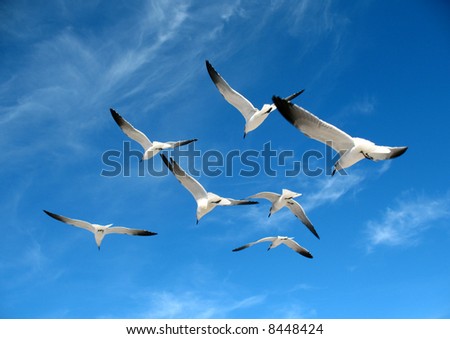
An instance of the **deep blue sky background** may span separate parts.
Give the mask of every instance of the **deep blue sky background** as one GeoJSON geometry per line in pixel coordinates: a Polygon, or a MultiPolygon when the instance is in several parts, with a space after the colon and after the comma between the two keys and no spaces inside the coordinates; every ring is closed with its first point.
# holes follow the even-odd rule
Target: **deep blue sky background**
{"type": "MultiPolygon", "coordinates": [[[[450,190],[447,154],[450,109],[450,7],[446,1],[263,1],[132,1],[4,1],[0,3],[0,141],[1,151],[0,184],[0,318],[448,318],[450,314],[450,190]],[[275,151],[291,150],[293,154],[284,166],[272,164],[277,176],[262,172],[250,178],[238,175],[246,167],[235,158],[231,176],[196,176],[206,189],[223,196],[242,198],[264,190],[278,192],[284,187],[304,194],[299,200],[322,238],[318,240],[286,209],[267,219],[270,203],[216,209],[195,225],[195,201],[173,176],[139,176],[137,158],[131,159],[129,176],[102,177],[101,172],[111,169],[101,161],[106,151],[121,151],[128,140],[109,115],[110,106],[150,137],[159,141],[198,138],[195,148],[201,152],[261,151],[267,141],[275,151]],[[205,70],[207,58],[231,85],[259,107],[270,102],[273,94],[285,96],[304,88],[305,92],[294,102],[351,134],[385,145],[410,147],[403,157],[383,163],[361,162],[349,169],[346,176],[285,176],[286,171],[309,150],[325,152],[325,146],[302,135],[276,111],[243,141],[244,118],[220,96],[205,70]],[[159,232],[156,237],[107,236],[98,252],[92,234],[48,218],[41,209],[95,223],[120,225],[159,232]],[[315,256],[311,261],[282,246],[267,253],[265,243],[234,254],[230,249],[272,234],[292,236],[315,256]]],[[[309,165],[320,170],[333,165],[319,158],[309,165]]],[[[159,156],[146,164],[161,168],[159,156]]],[[[263,157],[253,158],[262,167],[263,157]]],[[[132,149],[140,150],[138,144],[131,142],[132,149]]],[[[199,169],[203,159],[194,159],[199,169]]],[[[187,168],[187,158],[180,161],[187,168]]]]}

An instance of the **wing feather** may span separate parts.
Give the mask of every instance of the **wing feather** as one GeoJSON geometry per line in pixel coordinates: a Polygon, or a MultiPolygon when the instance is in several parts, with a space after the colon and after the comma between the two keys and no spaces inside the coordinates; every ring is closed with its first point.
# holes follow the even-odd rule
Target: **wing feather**
{"type": "Polygon", "coordinates": [[[397,157],[405,153],[408,148],[409,147],[394,147],[382,146],[378,146],[377,150],[374,151],[369,153],[369,155],[374,161],[392,159],[397,157]]]}
{"type": "Polygon", "coordinates": [[[305,109],[279,97],[273,96],[273,101],[282,115],[287,120],[298,129],[307,136],[323,143],[327,144],[340,153],[353,147],[354,143],[353,138],[349,135],[336,127],[320,119],[305,109]]]}
{"type": "Polygon", "coordinates": [[[56,214],[45,210],[43,210],[46,214],[55,219],[64,223],[88,230],[88,231],[95,232],[95,230],[94,226],[90,223],[85,221],[74,219],[73,219],[56,214]]]}
{"type": "Polygon", "coordinates": [[[189,144],[198,140],[199,139],[188,139],[190,140],[185,140],[174,142],[169,142],[167,143],[171,144],[173,148],[174,148],[189,144]]]}
{"type": "Polygon", "coordinates": [[[298,253],[308,258],[313,258],[312,254],[305,248],[301,246],[295,241],[291,239],[288,239],[283,241],[284,244],[298,253]]]}
{"type": "Polygon", "coordinates": [[[258,193],[249,197],[251,199],[257,199],[261,198],[266,199],[273,203],[280,197],[280,195],[275,193],[269,192],[262,192],[258,193]]]}
{"type": "Polygon", "coordinates": [[[258,111],[251,102],[238,92],[233,89],[220,75],[206,59],[206,64],[207,70],[213,82],[225,99],[227,101],[237,109],[238,109],[247,121],[252,117],[252,115],[258,111]]]}
{"type": "Polygon", "coordinates": [[[258,240],[244,245],[240,247],[236,248],[232,250],[234,252],[242,250],[252,246],[256,244],[261,242],[265,242],[267,241],[274,242],[272,241],[278,237],[266,237],[258,240]]]}
{"type": "Polygon", "coordinates": [[[161,157],[164,163],[175,176],[180,183],[191,193],[196,200],[202,199],[203,198],[207,198],[207,192],[201,184],[195,179],[186,173],[178,164],[178,163],[171,158],[170,162],[164,154],[160,154],[161,157]]]}
{"type": "Polygon", "coordinates": [[[119,114],[114,110],[115,109],[110,108],[110,111],[115,121],[124,133],[130,138],[136,141],[137,142],[146,150],[152,146],[152,143],[144,133],[135,128],[119,114]]]}
{"type": "Polygon", "coordinates": [[[300,219],[303,224],[319,239],[321,239],[320,238],[317,232],[312,224],[306,215],[304,210],[300,204],[297,201],[290,199],[287,203],[286,205],[298,219],[300,219]]]}
{"type": "Polygon", "coordinates": [[[105,230],[105,234],[114,234],[112,233],[121,234],[133,235],[142,236],[150,236],[157,235],[157,233],[151,232],[146,230],[134,229],[120,226],[116,226],[114,227],[110,227],[105,230]]]}
{"type": "Polygon", "coordinates": [[[226,198],[222,198],[219,204],[219,205],[226,206],[243,205],[247,205],[258,204],[258,202],[244,199],[238,199],[226,198]]]}

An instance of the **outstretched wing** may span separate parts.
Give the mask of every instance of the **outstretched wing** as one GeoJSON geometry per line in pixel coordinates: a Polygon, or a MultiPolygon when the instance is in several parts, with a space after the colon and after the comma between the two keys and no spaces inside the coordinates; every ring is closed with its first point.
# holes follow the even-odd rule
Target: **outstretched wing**
{"type": "Polygon", "coordinates": [[[371,159],[376,161],[381,160],[393,159],[405,153],[408,148],[409,147],[394,147],[382,146],[378,146],[375,150],[375,151],[370,152],[369,155],[371,159]]]}
{"type": "Polygon", "coordinates": [[[295,98],[304,92],[304,89],[300,91],[290,95],[291,96],[289,96],[285,98],[284,99],[284,100],[289,101],[293,100],[295,98]]]}
{"type": "Polygon", "coordinates": [[[283,240],[283,242],[284,244],[298,253],[308,258],[313,258],[312,254],[305,248],[299,245],[298,243],[291,239],[286,239],[288,240],[283,240]]]}
{"type": "Polygon", "coordinates": [[[320,238],[314,227],[306,215],[303,208],[302,207],[297,201],[290,199],[287,202],[286,206],[290,209],[295,216],[300,219],[305,226],[319,239],[321,239],[320,238]]]}
{"type": "Polygon", "coordinates": [[[133,235],[142,236],[150,236],[157,235],[157,233],[152,232],[145,230],[126,228],[128,227],[115,226],[117,227],[110,227],[105,229],[105,234],[114,234],[112,233],[121,234],[133,235]]]}
{"type": "Polygon", "coordinates": [[[189,175],[171,158],[170,162],[164,154],[160,154],[161,157],[164,163],[175,176],[180,183],[191,193],[196,200],[202,199],[203,198],[207,198],[207,193],[203,186],[195,179],[189,175]]]}
{"type": "Polygon", "coordinates": [[[236,248],[232,250],[234,252],[242,250],[252,246],[258,243],[263,242],[268,242],[268,241],[272,242],[278,237],[267,237],[260,239],[256,241],[246,244],[240,247],[236,248]]]}
{"type": "Polygon", "coordinates": [[[219,205],[224,206],[243,205],[247,205],[258,204],[258,202],[244,199],[240,200],[238,200],[230,198],[223,198],[223,196],[219,203],[219,205]]]}
{"type": "Polygon", "coordinates": [[[258,111],[253,105],[252,103],[239,93],[229,86],[229,85],[220,75],[206,59],[206,64],[207,70],[212,80],[220,92],[227,101],[237,109],[239,110],[246,120],[249,120],[254,113],[258,111]]]}
{"type": "Polygon", "coordinates": [[[258,193],[249,197],[249,198],[254,199],[259,199],[261,198],[266,199],[273,203],[279,199],[280,195],[275,193],[269,192],[261,192],[259,193],[258,193]]]}
{"type": "Polygon", "coordinates": [[[152,143],[145,134],[135,128],[119,114],[113,109],[111,108],[110,107],[110,111],[115,121],[125,134],[130,138],[136,141],[137,142],[146,150],[152,146],[152,143]]]}
{"type": "Polygon", "coordinates": [[[185,145],[189,144],[198,140],[199,139],[188,139],[190,140],[185,140],[174,142],[167,142],[174,148],[175,148],[185,145]]]}
{"type": "Polygon", "coordinates": [[[351,136],[334,126],[320,119],[305,109],[277,96],[272,98],[277,108],[286,120],[287,120],[298,129],[307,136],[323,143],[327,144],[340,153],[354,147],[354,142],[351,136]]]}
{"type": "Polygon", "coordinates": [[[95,230],[94,226],[90,223],[85,221],[74,219],[68,218],[45,210],[43,210],[46,214],[55,219],[64,223],[88,230],[88,231],[95,232],[95,230]]]}

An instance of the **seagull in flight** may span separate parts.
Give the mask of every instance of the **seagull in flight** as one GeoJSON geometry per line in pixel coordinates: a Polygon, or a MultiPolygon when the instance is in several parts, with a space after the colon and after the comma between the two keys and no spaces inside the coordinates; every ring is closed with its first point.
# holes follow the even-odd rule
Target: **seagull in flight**
{"type": "Polygon", "coordinates": [[[78,227],[88,230],[94,234],[96,243],[99,250],[100,250],[100,246],[105,235],[114,233],[118,234],[122,234],[144,236],[150,236],[157,235],[157,233],[151,232],[146,230],[134,229],[118,226],[112,227],[111,228],[112,224],[104,225],[91,224],[91,223],[84,221],[70,218],[66,217],[44,210],[45,213],[51,217],[59,221],[78,227]]]}
{"type": "Polygon", "coordinates": [[[210,192],[207,192],[201,184],[195,179],[186,173],[178,164],[178,163],[171,158],[170,162],[164,154],[160,154],[161,157],[164,163],[175,176],[180,183],[190,192],[197,202],[197,209],[196,214],[197,220],[197,224],[202,217],[213,210],[217,206],[225,206],[244,205],[257,204],[258,202],[246,200],[238,200],[222,197],[210,192]]]}
{"type": "Polygon", "coordinates": [[[283,244],[287,246],[296,252],[308,258],[313,258],[310,252],[305,248],[301,246],[295,241],[293,237],[281,236],[274,236],[272,237],[268,237],[262,238],[254,242],[252,242],[232,250],[234,252],[242,250],[262,242],[271,242],[270,247],[269,245],[268,252],[272,248],[278,247],[279,245],[283,244]]]}
{"type": "MultiPolygon", "coordinates": [[[[264,104],[260,110],[254,107],[252,103],[239,93],[232,88],[228,84],[213,67],[206,59],[206,64],[207,70],[212,80],[225,99],[227,101],[237,109],[239,110],[244,117],[246,121],[244,132],[244,139],[248,133],[257,128],[268,117],[269,113],[275,110],[276,106],[273,104],[264,104]]],[[[286,98],[289,101],[295,98],[305,91],[302,90],[297,92],[286,98]]]]}
{"type": "Polygon", "coordinates": [[[306,215],[303,208],[298,202],[293,199],[302,195],[302,194],[291,191],[287,189],[283,189],[281,195],[276,193],[270,192],[261,192],[256,194],[249,197],[249,199],[254,199],[263,198],[269,200],[272,204],[269,213],[269,217],[284,207],[289,208],[294,215],[319,239],[320,238],[314,227],[306,215]]]}
{"type": "Polygon", "coordinates": [[[111,107],[110,111],[115,121],[126,135],[140,144],[144,148],[144,153],[141,161],[149,159],[156,155],[159,151],[167,149],[174,148],[191,143],[192,142],[197,141],[197,139],[184,140],[175,142],[171,141],[165,142],[154,141],[150,141],[146,135],[137,129],[135,128],[118,113],[113,109],[111,107]]]}
{"type": "Polygon", "coordinates": [[[351,166],[364,158],[375,161],[391,159],[395,158],[405,153],[408,148],[404,146],[400,147],[379,146],[368,140],[356,137],[352,137],[343,131],[332,125],[320,119],[303,108],[293,104],[282,98],[274,96],[273,101],[283,117],[308,137],[329,145],[339,153],[340,157],[334,165],[332,176],[337,171],[351,166]]]}

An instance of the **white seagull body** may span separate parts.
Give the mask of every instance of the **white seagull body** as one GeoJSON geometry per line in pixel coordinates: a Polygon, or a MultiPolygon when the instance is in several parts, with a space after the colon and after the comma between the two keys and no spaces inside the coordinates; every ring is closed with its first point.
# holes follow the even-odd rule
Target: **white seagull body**
{"type": "Polygon", "coordinates": [[[293,125],[308,137],[329,145],[340,154],[340,157],[334,165],[333,174],[337,171],[351,166],[361,160],[365,158],[375,161],[391,159],[395,158],[405,153],[408,147],[403,146],[399,147],[379,146],[368,140],[356,137],[352,137],[343,131],[332,125],[320,119],[305,109],[289,102],[279,97],[274,96],[273,101],[282,115],[293,125]]]}
{"type": "Polygon", "coordinates": [[[308,258],[313,258],[310,252],[305,248],[301,246],[295,241],[293,237],[279,236],[274,236],[272,237],[266,237],[239,247],[232,250],[234,252],[242,250],[262,242],[271,242],[271,243],[268,249],[269,250],[272,248],[278,247],[279,245],[283,244],[287,246],[296,252],[308,258]]]}
{"type": "Polygon", "coordinates": [[[115,110],[111,108],[110,111],[114,119],[119,126],[126,135],[137,142],[143,147],[144,151],[143,155],[142,160],[146,160],[151,158],[162,150],[174,148],[191,143],[192,142],[197,141],[197,139],[184,140],[175,142],[171,141],[165,142],[154,141],[150,141],[148,137],[143,133],[135,128],[119,114],[115,110]]]}
{"type": "Polygon", "coordinates": [[[133,229],[119,226],[111,227],[113,224],[103,225],[92,224],[85,221],[74,219],[69,218],[56,214],[44,210],[45,213],[51,217],[59,221],[78,227],[88,230],[94,234],[96,243],[99,250],[103,239],[107,234],[122,234],[144,236],[152,236],[158,234],[147,230],[133,229]]]}
{"type": "MultiPolygon", "coordinates": [[[[219,91],[228,102],[241,112],[246,121],[244,133],[244,139],[246,134],[255,129],[268,117],[270,112],[274,111],[277,107],[273,104],[264,104],[262,108],[259,110],[253,106],[253,104],[242,95],[229,86],[229,85],[220,75],[206,59],[206,65],[209,75],[219,91]]],[[[286,98],[286,100],[291,100],[301,94],[305,90],[302,90],[286,98]]]]}
{"type": "Polygon", "coordinates": [[[294,215],[319,239],[320,238],[314,227],[306,215],[303,208],[297,201],[293,200],[295,198],[301,196],[301,194],[285,189],[283,189],[281,195],[276,193],[268,192],[261,192],[251,196],[249,198],[254,199],[263,198],[269,200],[272,204],[269,213],[269,217],[284,207],[289,208],[294,215]]]}
{"type": "Polygon", "coordinates": [[[207,192],[201,184],[195,179],[189,175],[172,159],[169,161],[165,155],[161,154],[160,156],[165,164],[178,180],[193,196],[197,203],[197,212],[196,210],[197,223],[205,215],[211,211],[217,206],[227,206],[242,205],[257,204],[258,202],[246,200],[237,200],[229,198],[225,198],[211,192],[207,192]]]}

